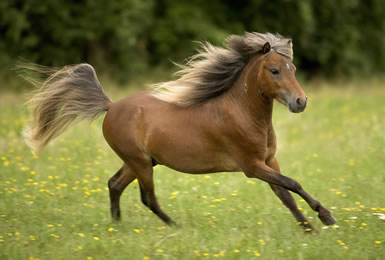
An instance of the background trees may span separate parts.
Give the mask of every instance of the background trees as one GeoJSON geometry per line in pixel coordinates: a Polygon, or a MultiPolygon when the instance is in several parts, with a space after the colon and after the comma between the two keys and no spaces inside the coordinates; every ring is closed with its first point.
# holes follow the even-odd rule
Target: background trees
{"type": "Polygon", "coordinates": [[[197,44],[193,41],[206,40],[219,45],[228,34],[241,34],[245,31],[276,32],[293,38],[296,65],[309,76],[318,75],[326,76],[341,75],[358,72],[364,74],[383,72],[385,67],[385,2],[381,0],[243,0],[236,1],[226,0],[195,0],[183,1],[161,0],[116,0],[108,1],[100,0],[68,1],[46,0],[1,0],[0,5],[0,70],[7,71],[13,62],[20,57],[28,61],[50,66],[58,66],[86,61],[94,65],[100,71],[122,80],[157,66],[164,67],[170,66],[170,60],[181,62],[195,51],[197,44]]]}

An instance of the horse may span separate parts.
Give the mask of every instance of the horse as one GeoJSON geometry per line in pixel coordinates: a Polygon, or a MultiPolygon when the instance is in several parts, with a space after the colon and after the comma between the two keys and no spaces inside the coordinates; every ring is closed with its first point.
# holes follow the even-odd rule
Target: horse
{"type": "Polygon", "coordinates": [[[93,67],[86,63],[69,66],[56,70],[27,66],[25,68],[48,74],[48,78],[40,84],[34,81],[39,87],[29,103],[33,112],[30,126],[26,128],[24,134],[26,141],[34,151],[38,152],[73,123],[85,119],[92,120],[105,113],[102,129],[105,139],[114,152],[122,159],[124,165],[108,181],[111,217],[115,220],[121,220],[120,197],[125,188],[137,178],[142,202],[165,223],[171,225],[175,223],[161,208],[156,197],[153,178],[153,166],[163,165],[181,172],[193,174],[242,171],[247,178],[256,178],[268,183],[275,194],[291,212],[299,224],[307,231],[314,231],[313,227],[298,208],[290,192],[294,192],[303,198],[314,211],[318,212],[319,219],[326,225],[334,225],[336,221],[329,210],[307,193],[298,182],[282,174],[276,156],[276,138],[272,123],[273,101],[275,100],[288,107],[290,112],[297,113],[304,111],[307,105],[307,98],[295,77],[296,68],[293,64],[292,40],[278,34],[247,32],[243,35],[231,35],[225,41],[222,48],[203,41],[197,54],[191,57],[176,74],[177,78],[167,82],[154,84],[152,90],[135,93],[113,103],[103,90],[93,67]]]}

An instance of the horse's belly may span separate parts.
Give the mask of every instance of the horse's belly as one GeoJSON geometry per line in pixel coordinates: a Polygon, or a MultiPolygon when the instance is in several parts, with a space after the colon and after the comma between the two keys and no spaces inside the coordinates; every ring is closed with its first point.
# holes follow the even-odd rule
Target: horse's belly
{"type": "Polygon", "coordinates": [[[231,172],[240,171],[239,167],[236,164],[231,158],[221,157],[214,157],[210,158],[210,155],[206,154],[201,154],[201,156],[192,156],[181,154],[180,153],[177,159],[171,159],[171,157],[164,156],[159,160],[159,164],[164,165],[175,170],[187,173],[200,174],[206,173],[223,172],[231,172]]]}
{"type": "Polygon", "coordinates": [[[160,164],[182,172],[191,173],[210,173],[215,172],[238,171],[240,170],[232,157],[223,151],[218,150],[215,146],[210,145],[204,142],[194,142],[192,137],[188,138],[182,139],[175,138],[171,139],[163,139],[163,141],[158,141],[157,145],[148,151],[151,156],[160,164]]]}
{"type": "Polygon", "coordinates": [[[196,108],[181,108],[171,104],[159,103],[158,106],[144,107],[142,117],[139,117],[142,121],[138,123],[142,138],[143,150],[161,164],[182,172],[191,173],[204,173],[228,171],[238,171],[239,169],[231,156],[226,150],[226,146],[219,130],[212,122],[214,120],[207,110],[196,108]]]}

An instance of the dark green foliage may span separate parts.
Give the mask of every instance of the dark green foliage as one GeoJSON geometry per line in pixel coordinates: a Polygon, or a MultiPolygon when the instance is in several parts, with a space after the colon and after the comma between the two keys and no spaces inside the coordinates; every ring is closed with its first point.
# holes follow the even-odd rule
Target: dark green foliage
{"type": "Polygon", "coordinates": [[[87,61],[94,65],[98,68],[121,78],[125,75],[143,69],[147,63],[147,49],[146,39],[151,20],[153,5],[151,1],[132,0],[120,1],[86,0],[81,1],[47,0],[43,1],[37,0],[27,0],[23,1],[11,0],[1,0],[0,5],[0,66],[6,66],[16,58],[21,57],[29,61],[50,66],[60,66],[87,61]]]}
{"type": "Polygon", "coordinates": [[[383,72],[385,65],[385,0],[242,0],[238,1],[224,0],[194,0],[184,1],[162,0],[124,0],[120,1],[88,0],[79,1],[71,0],[1,0],[0,5],[0,71],[7,71],[18,58],[49,66],[59,66],[87,61],[94,65],[99,72],[104,72],[119,80],[123,80],[156,66],[170,66],[171,61],[181,62],[192,54],[197,45],[194,41],[207,40],[219,45],[229,34],[241,34],[245,31],[276,32],[293,38],[296,67],[309,75],[347,75],[358,72],[364,74],[383,72]]]}

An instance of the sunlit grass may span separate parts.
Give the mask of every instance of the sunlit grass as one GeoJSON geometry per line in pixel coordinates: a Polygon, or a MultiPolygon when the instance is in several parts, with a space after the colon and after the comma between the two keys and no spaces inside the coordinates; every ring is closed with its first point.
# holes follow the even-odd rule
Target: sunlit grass
{"type": "MultiPolygon", "coordinates": [[[[156,190],[161,206],[177,223],[178,227],[167,227],[140,202],[137,182],[132,183],[122,196],[122,223],[115,223],[110,220],[107,181],[122,164],[104,141],[100,127],[102,119],[90,125],[82,123],[69,130],[38,156],[33,156],[22,141],[21,130],[25,123],[27,113],[21,104],[26,100],[20,95],[8,94],[0,96],[0,259],[215,259],[383,259],[385,255],[385,188],[384,162],[385,148],[385,89],[377,82],[370,86],[335,88],[325,85],[305,89],[309,97],[309,106],[303,114],[292,114],[280,105],[276,106],[274,120],[278,141],[278,157],[283,174],[298,180],[306,190],[332,211],[338,221],[336,226],[324,227],[316,215],[300,197],[295,196],[298,206],[319,231],[318,235],[305,235],[289,212],[272,193],[267,184],[257,180],[248,179],[241,173],[223,173],[211,175],[184,175],[160,166],[155,167],[156,190]]],[[[125,91],[113,90],[112,95],[115,99],[125,95],[125,91]]]]}

